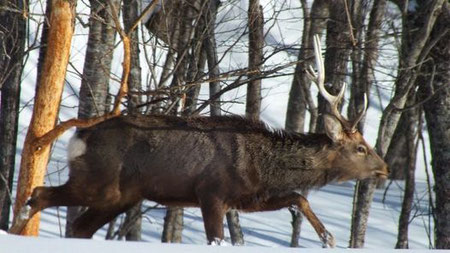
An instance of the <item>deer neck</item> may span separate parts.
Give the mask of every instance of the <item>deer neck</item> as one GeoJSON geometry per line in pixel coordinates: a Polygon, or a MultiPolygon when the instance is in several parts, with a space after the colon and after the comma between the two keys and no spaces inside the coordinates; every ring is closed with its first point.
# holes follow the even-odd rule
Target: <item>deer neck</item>
{"type": "Polygon", "coordinates": [[[307,190],[321,187],[332,181],[336,180],[339,176],[338,170],[332,168],[332,162],[335,156],[330,140],[324,135],[300,135],[293,138],[273,142],[272,153],[266,157],[265,162],[266,166],[265,171],[262,176],[267,184],[267,188],[290,190],[307,190]]]}

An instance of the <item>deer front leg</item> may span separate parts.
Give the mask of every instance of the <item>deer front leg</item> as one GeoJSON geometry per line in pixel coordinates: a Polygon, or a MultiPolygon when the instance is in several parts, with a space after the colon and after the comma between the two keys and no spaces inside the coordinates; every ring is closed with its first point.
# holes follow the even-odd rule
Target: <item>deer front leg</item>
{"type": "Polygon", "coordinates": [[[273,197],[269,199],[262,203],[255,203],[247,205],[242,208],[245,211],[269,211],[278,210],[286,207],[291,208],[295,208],[302,213],[308,220],[315,230],[319,237],[324,247],[328,246],[334,249],[335,245],[335,240],[332,234],[328,231],[326,229],[322,223],[314,213],[311,208],[308,201],[305,197],[298,193],[294,192],[288,195],[280,197],[273,197]]]}
{"type": "Polygon", "coordinates": [[[20,234],[30,219],[38,212],[46,208],[51,206],[70,205],[80,205],[80,203],[74,198],[69,195],[68,188],[66,185],[55,187],[36,187],[32,192],[31,196],[25,204],[21,209],[18,215],[14,216],[13,224],[8,232],[12,234],[20,234]]]}
{"type": "Polygon", "coordinates": [[[327,247],[327,245],[332,248],[334,248],[336,243],[335,240],[334,236],[328,231],[327,231],[325,227],[312,210],[307,199],[303,196],[300,194],[296,193],[297,197],[297,203],[296,205],[308,220],[315,230],[322,242],[323,243],[323,247],[327,247]]]}

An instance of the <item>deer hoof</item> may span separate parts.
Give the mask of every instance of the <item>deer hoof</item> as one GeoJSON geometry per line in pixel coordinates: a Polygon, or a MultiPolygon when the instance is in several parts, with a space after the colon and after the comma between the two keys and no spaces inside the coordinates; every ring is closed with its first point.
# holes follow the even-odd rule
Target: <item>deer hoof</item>
{"type": "Polygon", "coordinates": [[[334,237],[330,232],[326,231],[321,235],[322,238],[323,248],[335,248],[336,244],[335,238],[334,237]]]}
{"type": "Polygon", "coordinates": [[[22,220],[26,220],[30,218],[31,205],[30,207],[30,205],[26,205],[22,207],[20,212],[19,215],[19,219],[22,220]]]}
{"type": "Polygon", "coordinates": [[[228,246],[228,242],[227,244],[226,241],[222,239],[219,238],[215,238],[214,240],[210,242],[210,245],[213,246],[228,246]]]}

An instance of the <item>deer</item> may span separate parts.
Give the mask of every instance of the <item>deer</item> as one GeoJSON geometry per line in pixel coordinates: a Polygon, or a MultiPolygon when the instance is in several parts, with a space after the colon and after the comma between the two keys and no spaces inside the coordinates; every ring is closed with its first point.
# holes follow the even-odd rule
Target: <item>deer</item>
{"type": "Polygon", "coordinates": [[[88,128],[79,129],[69,141],[68,150],[69,177],[64,185],[50,187],[40,186],[35,188],[26,204],[16,217],[9,232],[18,234],[34,214],[46,208],[54,206],[84,206],[88,209],[76,219],[73,225],[74,237],[89,238],[105,224],[140,201],[146,199],[168,206],[200,207],[208,244],[221,244],[224,239],[223,217],[231,207],[244,212],[278,210],[284,208],[293,208],[303,214],[315,230],[324,246],[335,247],[335,239],[313,212],[307,199],[300,193],[305,190],[317,189],[329,183],[374,177],[386,178],[389,172],[386,164],[368,144],[356,127],[367,109],[367,97],[364,108],[353,121],[347,120],[339,113],[338,106],[344,95],[344,88],[335,96],[326,91],[324,84],[325,75],[319,37],[315,37],[314,44],[317,73],[311,68],[307,73],[318,86],[321,94],[331,106],[331,113],[324,114],[325,133],[313,133],[303,134],[271,129],[263,122],[236,116],[204,116],[186,117],[132,114],[115,117],[88,128]]]}

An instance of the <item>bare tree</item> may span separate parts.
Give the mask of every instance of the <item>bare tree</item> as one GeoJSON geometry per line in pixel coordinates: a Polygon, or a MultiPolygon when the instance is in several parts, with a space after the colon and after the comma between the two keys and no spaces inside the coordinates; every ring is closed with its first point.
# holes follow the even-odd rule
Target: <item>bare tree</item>
{"type": "MultiPolygon", "coordinates": [[[[404,131],[406,131],[406,142],[404,147],[407,151],[406,166],[403,168],[405,181],[404,192],[402,204],[402,208],[399,219],[398,234],[397,239],[396,248],[409,248],[408,241],[408,229],[411,218],[411,214],[414,200],[415,184],[415,174],[419,131],[421,131],[421,127],[419,125],[422,112],[420,107],[413,107],[413,108],[403,113],[402,116],[406,122],[404,131]]],[[[408,99],[406,106],[414,106],[417,100],[416,90],[411,90],[408,99]]]]}
{"type": "Polygon", "coordinates": [[[434,175],[436,200],[434,213],[435,221],[435,248],[440,249],[450,249],[450,179],[450,132],[447,130],[450,129],[450,87],[449,83],[450,77],[449,63],[450,55],[450,46],[448,42],[450,39],[450,33],[448,29],[450,22],[450,4],[446,2],[442,6],[442,11],[438,17],[432,33],[426,47],[430,50],[425,59],[421,75],[416,82],[421,85],[421,97],[425,102],[424,109],[430,141],[432,157],[432,167],[434,175]]]}
{"type": "MultiPolygon", "coordinates": [[[[52,11],[50,17],[50,30],[48,36],[48,46],[42,74],[36,96],[33,110],[33,114],[25,141],[23,150],[17,191],[17,195],[14,210],[14,219],[16,220],[22,207],[35,187],[43,183],[44,176],[49,155],[50,145],[40,146],[36,146],[35,139],[45,134],[54,127],[57,118],[65,75],[68,62],[72,36],[74,28],[74,14],[75,2],[55,0],[51,2],[52,6],[52,11]]],[[[29,235],[37,235],[39,226],[39,215],[36,215],[21,233],[29,235]]]]}
{"type": "MultiPolygon", "coordinates": [[[[259,0],[250,0],[249,3],[248,15],[249,37],[249,80],[254,76],[258,76],[261,70],[261,66],[263,57],[264,37],[264,19],[262,10],[262,6],[260,6],[259,0]]],[[[247,91],[246,98],[247,96],[246,109],[246,117],[256,120],[259,119],[261,104],[261,79],[253,79],[247,85],[247,91]]]]}
{"type": "Polygon", "coordinates": [[[11,1],[1,0],[0,5],[0,49],[0,83],[0,91],[1,95],[0,116],[0,148],[0,229],[7,230],[9,225],[10,208],[12,197],[12,191],[14,171],[18,124],[21,76],[23,68],[25,52],[26,30],[26,24],[25,19],[21,15],[21,11],[28,11],[28,0],[23,1],[19,0],[15,1],[11,1]]]}
{"type": "MultiPolygon", "coordinates": [[[[385,11],[386,5],[386,0],[375,0],[370,13],[369,20],[365,41],[365,48],[363,61],[361,69],[360,79],[360,83],[355,83],[352,89],[352,97],[349,108],[349,114],[352,114],[356,112],[357,106],[362,102],[356,103],[357,99],[361,100],[361,92],[368,92],[374,81],[374,73],[375,67],[378,57],[379,44],[381,31],[381,26],[385,11]]],[[[352,216],[352,222],[349,246],[353,248],[363,247],[364,242],[364,233],[360,232],[365,230],[367,223],[363,220],[367,220],[368,209],[361,209],[361,200],[366,199],[364,188],[364,183],[358,182],[355,188],[354,204],[352,216]]]]}

